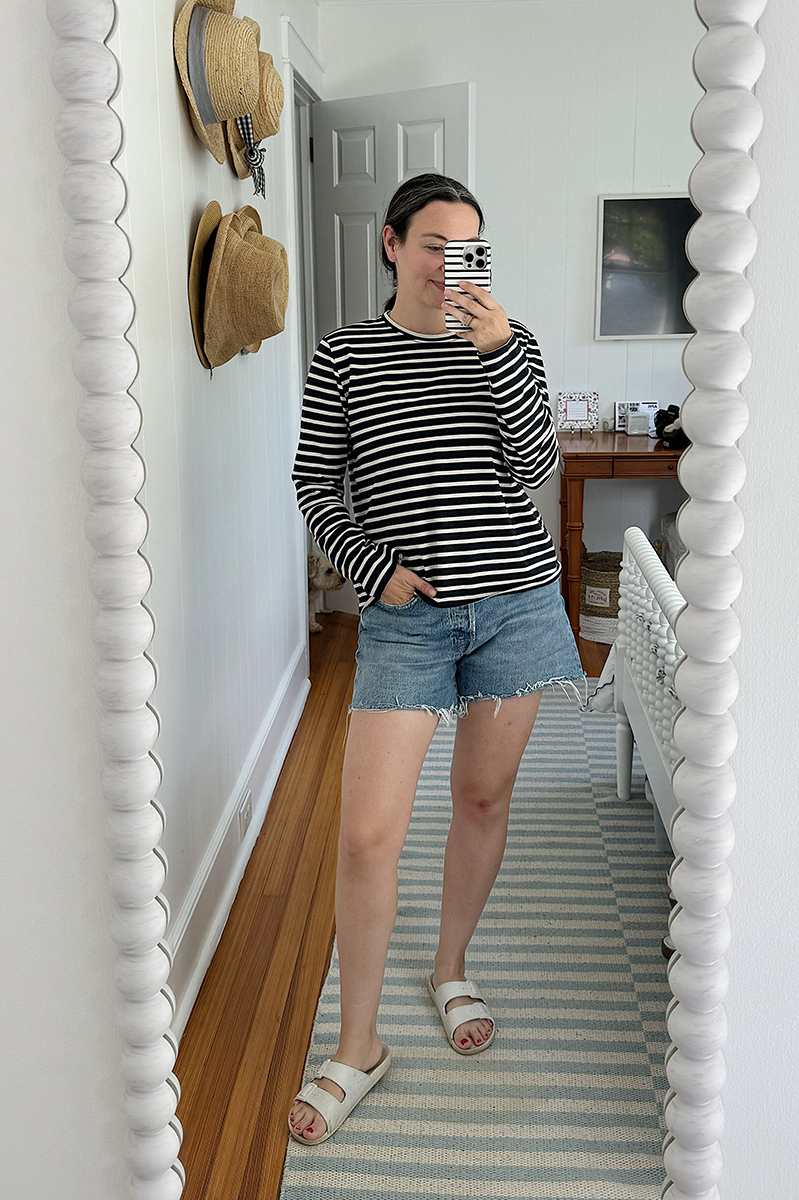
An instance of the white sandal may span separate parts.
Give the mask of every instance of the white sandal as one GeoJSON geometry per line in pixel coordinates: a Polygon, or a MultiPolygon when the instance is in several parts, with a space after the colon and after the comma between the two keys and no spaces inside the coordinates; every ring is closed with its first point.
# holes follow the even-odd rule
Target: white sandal
{"type": "Polygon", "coordinates": [[[450,1044],[454,1050],[460,1054],[467,1055],[478,1053],[486,1049],[492,1042],[496,1031],[496,1023],[473,980],[442,982],[437,989],[432,985],[433,972],[427,978],[428,991],[437,1009],[450,1044]],[[454,1032],[459,1025],[474,1019],[486,1019],[492,1021],[491,1033],[481,1045],[464,1049],[455,1043],[454,1032]],[[446,1012],[446,1005],[452,998],[468,996],[476,1002],[469,1005],[456,1006],[446,1012]]]}
{"type": "Polygon", "coordinates": [[[314,1107],[326,1121],[327,1129],[322,1136],[312,1139],[307,1139],[297,1134],[292,1126],[290,1110],[288,1120],[290,1134],[295,1140],[309,1146],[322,1143],[335,1133],[355,1106],[385,1074],[390,1064],[392,1053],[384,1044],[384,1053],[380,1060],[368,1073],[331,1059],[326,1059],[314,1078],[328,1078],[338,1084],[345,1093],[345,1099],[341,1101],[311,1080],[305,1084],[297,1094],[295,1101],[305,1102],[314,1107]]]}

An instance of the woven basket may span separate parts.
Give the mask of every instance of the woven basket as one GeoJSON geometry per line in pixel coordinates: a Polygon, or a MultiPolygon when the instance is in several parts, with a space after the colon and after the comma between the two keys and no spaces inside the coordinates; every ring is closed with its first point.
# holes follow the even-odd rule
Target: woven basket
{"type": "Polygon", "coordinates": [[[608,551],[588,552],[583,542],[581,566],[580,617],[579,633],[582,639],[604,643],[612,643],[616,638],[618,623],[619,601],[619,580],[623,553],[608,551]]]}

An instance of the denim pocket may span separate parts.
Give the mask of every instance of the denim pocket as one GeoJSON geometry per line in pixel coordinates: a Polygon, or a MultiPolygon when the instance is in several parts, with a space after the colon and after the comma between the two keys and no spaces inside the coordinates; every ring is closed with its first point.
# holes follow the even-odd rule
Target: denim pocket
{"type": "Polygon", "coordinates": [[[400,605],[390,604],[379,599],[375,599],[375,604],[380,606],[382,608],[390,610],[406,610],[410,608],[419,601],[419,597],[416,593],[410,600],[400,605]]]}

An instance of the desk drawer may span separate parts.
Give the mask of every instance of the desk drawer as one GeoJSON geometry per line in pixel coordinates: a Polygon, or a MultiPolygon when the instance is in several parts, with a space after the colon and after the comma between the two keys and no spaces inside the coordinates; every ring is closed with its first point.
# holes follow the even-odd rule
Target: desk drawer
{"type": "Polygon", "coordinates": [[[662,459],[652,453],[638,457],[617,457],[614,462],[614,477],[650,478],[663,477],[677,478],[677,460],[662,459]]]}
{"type": "Polygon", "coordinates": [[[563,460],[562,474],[566,477],[585,479],[586,478],[607,478],[613,476],[613,460],[609,458],[595,458],[587,455],[579,460],[571,460],[564,456],[563,460]]]}

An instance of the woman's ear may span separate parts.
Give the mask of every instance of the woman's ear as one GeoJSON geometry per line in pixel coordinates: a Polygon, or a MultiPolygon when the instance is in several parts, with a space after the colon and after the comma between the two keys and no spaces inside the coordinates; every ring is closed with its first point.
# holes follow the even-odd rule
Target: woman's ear
{"type": "Polygon", "coordinates": [[[383,232],[383,242],[388,256],[393,263],[397,260],[391,255],[395,255],[394,244],[396,236],[393,229],[390,225],[385,225],[383,232]]]}

